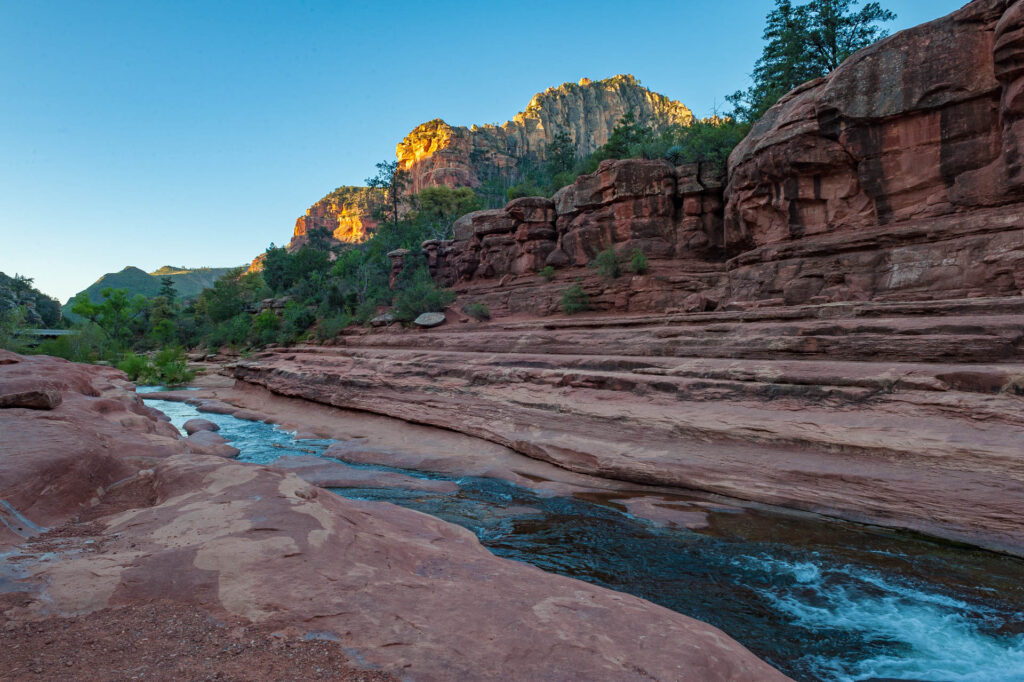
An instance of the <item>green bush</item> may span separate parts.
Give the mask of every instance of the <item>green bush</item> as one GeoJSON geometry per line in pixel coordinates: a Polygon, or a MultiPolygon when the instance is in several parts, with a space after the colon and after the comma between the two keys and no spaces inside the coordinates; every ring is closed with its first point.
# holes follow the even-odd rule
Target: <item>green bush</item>
{"type": "Polygon", "coordinates": [[[649,263],[647,258],[639,249],[635,249],[632,254],[630,261],[630,270],[634,273],[639,275],[644,274],[649,270],[649,263]]]}
{"type": "Polygon", "coordinates": [[[44,341],[30,352],[35,353],[60,357],[75,362],[91,363],[101,360],[116,361],[119,357],[115,345],[97,325],[90,323],[86,323],[77,328],[78,334],[62,336],[44,341]]]}
{"type": "Polygon", "coordinates": [[[276,313],[267,308],[252,319],[252,324],[251,337],[255,343],[263,345],[270,343],[276,342],[281,325],[281,320],[276,313]]]}
{"type": "Polygon", "coordinates": [[[426,267],[421,267],[416,270],[403,284],[394,301],[393,313],[398,320],[405,322],[411,322],[422,313],[429,312],[441,312],[456,298],[452,291],[439,288],[432,279],[426,267]]]}
{"type": "Polygon", "coordinates": [[[600,252],[588,266],[595,269],[604,277],[613,279],[621,276],[621,265],[618,256],[610,246],[608,248],[600,252]]]}
{"type": "Polygon", "coordinates": [[[157,352],[153,359],[156,380],[167,385],[178,385],[190,382],[195,377],[194,372],[188,369],[186,355],[181,347],[168,347],[157,352]]]}
{"type": "Polygon", "coordinates": [[[278,336],[278,342],[285,345],[293,344],[303,338],[309,328],[317,320],[314,311],[297,303],[289,302],[284,309],[281,326],[278,336]]]}
{"type": "Polygon", "coordinates": [[[130,352],[125,353],[122,359],[117,365],[118,369],[125,372],[133,382],[143,385],[154,385],[158,384],[177,385],[188,383],[194,378],[194,372],[188,369],[186,356],[182,348],[171,346],[158,351],[152,359],[130,352]]]}
{"type": "Polygon", "coordinates": [[[490,320],[491,314],[489,308],[486,304],[476,302],[468,305],[464,308],[465,312],[471,317],[478,321],[490,320]]]}
{"type": "Polygon", "coordinates": [[[550,265],[547,265],[538,272],[539,276],[549,282],[555,277],[556,272],[554,267],[550,265]]]}
{"type": "Polygon", "coordinates": [[[340,313],[321,319],[318,323],[314,333],[316,338],[321,341],[325,341],[334,338],[346,327],[352,323],[352,317],[344,313],[340,313]]]}
{"type": "Polygon", "coordinates": [[[575,283],[564,291],[561,300],[561,309],[566,314],[574,314],[586,311],[590,309],[589,300],[588,296],[579,283],[575,283]]]}
{"type": "Polygon", "coordinates": [[[136,354],[132,352],[127,352],[119,363],[117,363],[117,368],[126,373],[132,382],[149,383],[148,379],[152,379],[154,372],[149,360],[146,356],[136,354]]]}

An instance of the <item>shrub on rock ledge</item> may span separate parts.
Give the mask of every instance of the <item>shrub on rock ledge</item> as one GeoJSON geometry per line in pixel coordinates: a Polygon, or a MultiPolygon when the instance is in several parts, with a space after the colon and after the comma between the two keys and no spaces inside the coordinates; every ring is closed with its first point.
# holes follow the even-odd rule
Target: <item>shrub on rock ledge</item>
{"type": "Polygon", "coordinates": [[[574,314],[590,310],[589,297],[578,282],[566,289],[561,298],[561,309],[566,314],[574,314]]]}
{"type": "Polygon", "coordinates": [[[468,305],[463,309],[467,315],[478,321],[490,320],[491,316],[489,308],[486,304],[476,302],[468,305]]]}
{"type": "Polygon", "coordinates": [[[621,265],[618,257],[613,248],[609,247],[599,253],[589,265],[591,267],[595,269],[604,277],[611,279],[618,278],[621,274],[621,265]]]}

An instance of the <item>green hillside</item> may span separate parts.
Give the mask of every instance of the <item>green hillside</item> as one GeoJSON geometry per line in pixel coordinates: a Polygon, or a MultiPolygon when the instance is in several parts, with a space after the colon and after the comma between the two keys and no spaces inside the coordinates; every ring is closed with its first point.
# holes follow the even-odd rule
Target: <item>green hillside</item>
{"type": "MultiPolygon", "coordinates": [[[[171,277],[180,299],[188,299],[196,296],[204,289],[213,286],[213,282],[234,268],[201,268],[191,269],[174,267],[167,265],[151,273],[147,273],[133,266],[128,266],[119,272],[104,274],[84,291],[94,303],[102,301],[101,291],[108,287],[126,289],[132,294],[141,294],[148,297],[154,297],[159,293],[162,277],[171,277]]],[[[61,309],[66,317],[70,312],[72,297],[61,309]]]]}

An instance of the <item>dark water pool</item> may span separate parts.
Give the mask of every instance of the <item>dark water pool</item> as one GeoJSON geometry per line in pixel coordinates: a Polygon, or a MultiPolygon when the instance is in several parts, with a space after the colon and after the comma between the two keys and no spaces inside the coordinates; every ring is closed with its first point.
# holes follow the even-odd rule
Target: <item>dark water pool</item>
{"type": "MultiPolygon", "coordinates": [[[[351,498],[387,501],[413,508],[471,529],[494,554],[639,596],[721,628],[766,660],[798,680],[849,680],[892,679],[994,682],[1024,681],[1024,561],[863,527],[802,516],[753,511],[711,512],[709,528],[698,531],[660,527],[627,514],[618,504],[592,499],[542,496],[506,482],[479,478],[461,478],[404,470],[407,475],[455,480],[460,489],[454,494],[389,489],[351,489],[334,491],[351,498]]],[[[321,454],[331,441],[299,440],[273,426],[222,415],[202,414],[221,426],[221,433],[242,451],[241,460],[266,464],[283,455],[321,454]]],[[[200,413],[184,403],[150,402],[169,415],[176,426],[200,413]]]]}

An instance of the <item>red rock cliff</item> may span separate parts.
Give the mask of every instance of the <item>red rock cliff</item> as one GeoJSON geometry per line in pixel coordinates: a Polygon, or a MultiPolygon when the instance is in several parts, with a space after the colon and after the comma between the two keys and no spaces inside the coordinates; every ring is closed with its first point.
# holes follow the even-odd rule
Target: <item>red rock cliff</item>
{"type": "MultiPolygon", "coordinates": [[[[598,251],[610,246],[625,257],[637,248],[650,259],[656,279],[603,284],[592,292],[607,299],[602,309],[659,310],[681,306],[696,290],[721,303],[787,305],[867,300],[888,301],[1019,295],[1024,288],[1024,45],[1024,2],[977,0],[949,16],[900,33],[853,55],[830,75],[797,88],[769,110],[731,155],[725,192],[710,172],[654,160],[607,163],[556,194],[555,199],[520,199],[499,210],[478,212],[457,221],[454,243],[426,244],[428,255],[441,281],[468,284],[497,277],[533,275],[546,265],[567,269],[586,265],[598,251]],[[634,297],[636,286],[662,294],[634,297]]],[[[518,310],[543,314],[557,311],[550,297],[535,293],[518,310]]]]}
{"type": "Polygon", "coordinates": [[[1007,0],[977,0],[949,16],[897,34],[853,55],[829,76],[796,88],[767,113],[731,155],[725,219],[729,245],[748,250],[731,263],[732,295],[741,298],[782,296],[788,304],[811,300],[898,299],[1018,294],[1024,286],[1024,183],[1018,152],[1024,140],[1024,68],[1024,4],[1007,0]]]}
{"type": "Polygon", "coordinates": [[[410,173],[412,194],[428,186],[479,186],[483,181],[497,179],[514,183],[518,160],[543,161],[547,146],[558,133],[568,133],[576,144],[579,155],[589,154],[605,143],[618,121],[627,113],[632,112],[638,121],[660,130],[671,124],[687,124],[693,121],[693,114],[684,105],[642,87],[632,75],[620,75],[595,82],[584,78],[578,83],[565,83],[534,95],[526,109],[501,125],[451,126],[439,118],[422,124],[409,133],[397,147],[396,153],[402,169],[410,173]]]}
{"type": "Polygon", "coordinates": [[[311,229],[324,229],[339,243],[361,243],[370,237],[379,223],[372,217],[373,210],[381,201],[380,191],[366,187],[343,186],[335,190],[308,208],[305,214],[296,220],[293,236],[288,246],[289,250],[296,250],[306,243],[307,232],[311,229]]]}

